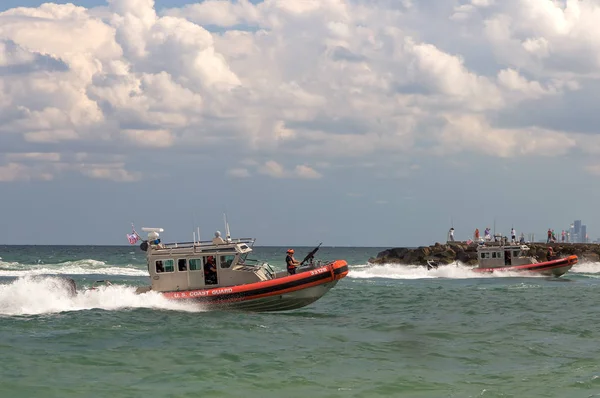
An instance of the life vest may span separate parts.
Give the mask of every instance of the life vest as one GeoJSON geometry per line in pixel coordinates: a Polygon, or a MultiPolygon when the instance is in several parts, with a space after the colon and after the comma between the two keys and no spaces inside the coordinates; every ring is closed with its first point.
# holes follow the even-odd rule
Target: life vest
{"type": "Polygon", "coordinates": [[[287,255],[285,260],[286,262],[286,266],[288,270],[296,268],[296,267],[293,263],[293,259],[291,255],[287,255]]]}

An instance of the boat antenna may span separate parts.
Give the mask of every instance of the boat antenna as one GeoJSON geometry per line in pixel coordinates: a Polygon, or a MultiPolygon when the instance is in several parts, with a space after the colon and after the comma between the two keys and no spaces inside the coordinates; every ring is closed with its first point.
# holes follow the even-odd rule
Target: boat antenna
{"type": "Polygon", "coordinates": [[[228,241],[231,239],[229,225],[227,221],[227,217],[225,212],[224,214],[224,221],[225,225],[226,239],[228,241]]]}
{"type": "MultiPolygon", "coordinates": [[[[193,239],[193,243],[196,244],[196,235],[194,231],[194,226],[196,223],[195,217],[195,213],[196,212],[192,211],[192,223],[193,239]]],[[[198,239],[199,241],[199,236],[198,239]]]]}

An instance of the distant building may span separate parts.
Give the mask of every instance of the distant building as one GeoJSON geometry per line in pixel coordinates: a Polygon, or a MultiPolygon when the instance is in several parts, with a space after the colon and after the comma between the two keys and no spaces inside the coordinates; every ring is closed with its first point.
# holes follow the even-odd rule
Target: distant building
{"type": "Polygon", "coordinates": [[[580,233],[582,223],[581,220],[575,220],[574,223],[574,234],[581,236],[580,233]]]}
{"type": "Polygon", "coordinates": [[[571,224],[569,229],[568,231],[567,238],[567,242],[573,243],[574,241],[574,226],[575,225],[571,224]]]}
{"type": "Polygon", "coordinates": [[[581,225],[580,230],[580,243],[587,243],[587,229],[586,225],[581,225]]]}

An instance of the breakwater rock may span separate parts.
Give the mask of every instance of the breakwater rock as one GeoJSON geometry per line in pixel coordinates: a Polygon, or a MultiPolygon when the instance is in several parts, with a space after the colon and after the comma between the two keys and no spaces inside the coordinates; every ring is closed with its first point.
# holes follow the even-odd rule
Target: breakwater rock
{"type": "MultiPolygon", "coordinates": [[[[368,259],[370,264],[387,264],[392,263],[410,265],[427,265],[427,260],[432,260],[444,264],[449,264],[458,261],[467,265],[475,265],[478,263],[477,256],[477,245],[473,243],[469,244],[465,242],[454,242],[444,244],[436,243],[430,246],[424,246],[416,248],[391,248],[378,253],[376,257],[368,259]]],[[[574,254],[578,256],[580,262],[600,262],[600,244],[562,243],[553,243],[549,244],[541,243],[528,243],[527,245],[530,249],[530,254],[537,257],[541,261],[547,261],[546,255],[548,247],[553,247],[553,251],[560,256],[565,256],[574,254]]]]}

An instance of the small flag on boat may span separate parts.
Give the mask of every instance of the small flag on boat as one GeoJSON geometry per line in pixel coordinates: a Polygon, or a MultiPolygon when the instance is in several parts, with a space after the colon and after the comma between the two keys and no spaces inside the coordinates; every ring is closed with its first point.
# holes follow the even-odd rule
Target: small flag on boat
{"type": "Polygon", "coordinates": [[[133,245],[134,244],[139,240],[141,239],[137,232],[135,230],[133,223],[132,224],[132,233],[130,234],[126,234],[127,237],[129,241],[129,243],[133,245]]]}
{"type": "Polygon", "coordinates": [[[137,235],[138,234],[127,234],[127,238],[128,238],[130,244],[135,244],[139,239],[137,235]]]}

